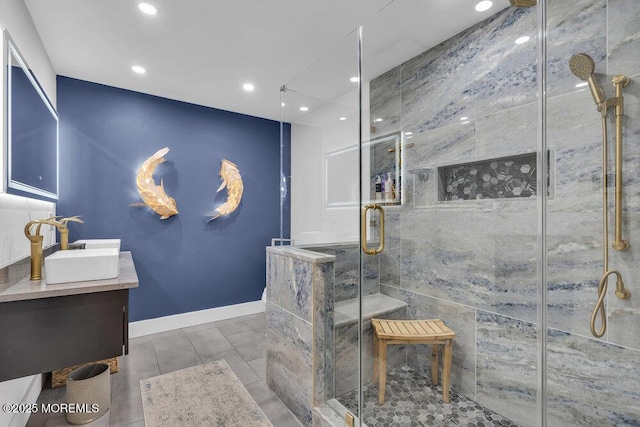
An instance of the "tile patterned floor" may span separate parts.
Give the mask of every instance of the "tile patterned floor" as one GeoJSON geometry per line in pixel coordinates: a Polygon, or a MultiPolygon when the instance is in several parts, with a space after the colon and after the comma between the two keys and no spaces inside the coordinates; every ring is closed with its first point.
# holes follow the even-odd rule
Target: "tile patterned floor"
{"type": "MultiPolygon", "coordinates": [[[[442,390],[440,386],[432,386],[430,379],[425,377],[408,367],[404,367],[388,373],[385,391],[385,401],[383,405],[377,405],[378,389],[377,384],[370,384],[364,387],[363,393],[364,397],[363,420],[369,427],[449,426],[482,427],[517,427],[518,425],[509,420],[454,392],[450,391],[450,404],[442,403],[442,390]]],[[[337,400],[354,413],[357,413],[357,392],[353,391],[344,395],[337,400]]]]}
{"type": "MultiPolygon", "coordinates": [[[[266,325],[264,313],[252,315],[136,338],[130,340],[129,355],[119,358],[120,371],[111,376],[111,403],[109,412],[96,421],[84,426],[122,426],[141,427],[145,425],[139,384],[139,380],[216,360],[225,359],[234,372],[275,427],[300,427],[301,425],[274,393],[266,386],[266,350],[264,334],[266,325]]],[[[38,414],[31,415],[27,427],[45,427],[68,426],[63,414],[38,414]]],[[[44,388],[38,400],[39,403],[61,403],[65,401],[65,387],[55,389],[44,388]]]]}
{"type": "MultiPolygon", "coordinates": [[[[86,425],[91,427],[114,426],[144,427],[144,420],[139,380],[216,360],[225,359],[229,365],[275,427],[301,427],[299,422],[266,384],[265,313],[252,315],[175,330],[130,340],[129,354],[119,359],[120,371],[111,376],[111,408],[107,414],[95,422],[86,425]]],[[[451,391],[451,404],[443,404],[441,400],[441,388],[430,386],[430,380],[406,367],[388,374],[385,404],[381,406],[377,404],[377,385],[365,386],[365,415],[363,419],[369,427],[435,426],[516,427],[518,425],[451,391]]],[[[47,427],[68,426],[63,414],[38,414],[31,415],[27,427],[47,427]]],[[[38,403],[61,403],[65,401],[65,387],[53,389],[44,388],[38,399],[38,403]]],[[[357,395],[353,391],[338,400],[355,413],[357,395]]]]}

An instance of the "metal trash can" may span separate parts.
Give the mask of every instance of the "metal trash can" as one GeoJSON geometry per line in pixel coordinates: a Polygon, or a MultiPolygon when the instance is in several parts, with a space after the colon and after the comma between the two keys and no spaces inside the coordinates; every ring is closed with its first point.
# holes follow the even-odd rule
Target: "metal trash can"
{"type": "Polygon", "coordinates": [[[66,417],[67,421],[72,424],[84,424],[96,420],[106,413],[109,408],[111,391],[110,386],[110,369],[108,364],[101,363],[99,364],[93,364],[81,367],[69,374],[66,383],[66,394],[68,406],[66,417]]]}

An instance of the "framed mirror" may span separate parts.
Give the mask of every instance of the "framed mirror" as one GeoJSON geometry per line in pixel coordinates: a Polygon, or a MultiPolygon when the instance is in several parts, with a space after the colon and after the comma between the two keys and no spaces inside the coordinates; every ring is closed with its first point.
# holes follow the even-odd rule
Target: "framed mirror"
{"type": "Polygon", "coordinates": [[[57,200],[58,196],[58,117],[57,113],[7,31],[3,33],[5,42],[4,79],[4,112],[5,148],[6,192],[20,195],[57,200]]]}
{"type": "Polygon", "coordinates": [[[327,207],[334,207],[357,206],[359,198],[358,175],[358,170],[353,165],[357,165],[358,159],[358,147],[355,145],[326,153],[325,160],[325,199],[327,207]]]}
{"type": "MultiPolygon", "coordinates": [[[[403,200],[402,193],[402,139],[400,131],[372,139],[362,143],[363,164],[368,165],[368,172],[363,172],[364,176],[369,176],[369,192],[368,201],[386,206],[401,205],[403,200]]],[[[358,146],[354,145],[326,153],[325,158],[325,200],[328,207],[358,206],[358,170],[352,166],[358,163],[358,146]]],[[[366,191],[367,183],[363,182],[363,191],[366,191]]],[[[362,200],[367,200],[366,195],[362,200]]]]}

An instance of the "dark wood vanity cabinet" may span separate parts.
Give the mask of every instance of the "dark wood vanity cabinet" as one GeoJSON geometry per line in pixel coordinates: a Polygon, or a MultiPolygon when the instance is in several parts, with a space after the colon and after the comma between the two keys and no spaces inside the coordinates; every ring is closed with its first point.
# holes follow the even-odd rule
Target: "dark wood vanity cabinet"
{"type": "MultiPolygon", "coordinates": [[[[117,357],[128,353],[129,290],[139,287],[139,283],[131,251],[120,252],[118,277],[112,279],[54,284],[47,284],[46,276],[39,280],[31,280],[29,275],[24,276],[22,263],[16,263],[15,274],[7,273],[8,280],[0,283],[0,381],[4,381],[66,368],[79,364],[117,357]]],[[[26,259],[27,271],[30,260],[26,259]]]]}
{"type": "Polygon", "coordinates": [[[0,381],[53,371],[78,364],[120,356],[128,353],[128,289],[7,302],[0,303],[0,381]]]}

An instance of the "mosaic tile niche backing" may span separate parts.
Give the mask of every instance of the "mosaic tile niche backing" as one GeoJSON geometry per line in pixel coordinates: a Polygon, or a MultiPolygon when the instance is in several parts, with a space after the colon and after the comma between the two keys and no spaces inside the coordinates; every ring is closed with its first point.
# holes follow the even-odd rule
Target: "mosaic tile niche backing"
{"type": "Polygon", "coordinates": [[[537,171],[536,167],[537,157],[536,152],[519,155],[492,159],[476,162],[444,166],[438,168],[439,183],[438,200],[443,201],[512,198],[522,198],[535,197],[537,190],[537,171]]]}

